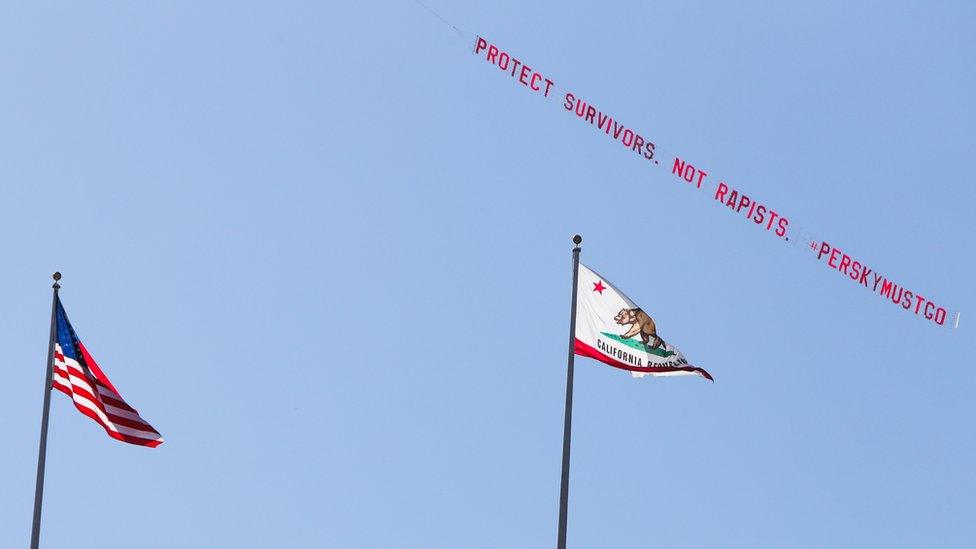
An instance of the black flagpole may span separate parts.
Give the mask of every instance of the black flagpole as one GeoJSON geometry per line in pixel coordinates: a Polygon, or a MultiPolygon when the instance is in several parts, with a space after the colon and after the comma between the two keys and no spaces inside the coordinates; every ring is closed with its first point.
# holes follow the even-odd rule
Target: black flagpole
{"type": "Polygon", "coordinates": [[[569,340],[565,409],[560,498],[557,543],[557,549],[566,549],[569,478],[570,452],[573,390],[575,337],[578,273],[580,246],[583,238],[578,234],[573,237],[574,246],[573,251],[573,277],[569,340]]]}
{"type": "Polygon", "coordinates": [[[43,411],[42,415],[34,506],[30,549],[38,549],[39,545],[41,514],[44,480],[50,401],[53,379],[53,356],[56,333],[56,319],[59,284],[61,276],[60,272],[56,272],[51,276],[54,280],[53,288],[52,309],[44,389],[43,411]]]}

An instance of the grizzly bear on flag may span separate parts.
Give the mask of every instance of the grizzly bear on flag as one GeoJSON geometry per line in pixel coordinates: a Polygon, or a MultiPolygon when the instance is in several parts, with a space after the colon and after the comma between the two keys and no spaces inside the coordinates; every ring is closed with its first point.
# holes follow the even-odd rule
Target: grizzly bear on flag
{"type": "Polygon", "coordinates": [[[654,340],[650,348],[656,349],[664,342],[656,333],[656,326],[654,320],[645,312],[639,308],[625,308],[620,310],[614,319],[620,325],[630,325],[629,330],[620,336],[626,339],[632,338],[634,335],[640,334],[643,344],[647,346],[649,341],[653,336],[654,340]]]}

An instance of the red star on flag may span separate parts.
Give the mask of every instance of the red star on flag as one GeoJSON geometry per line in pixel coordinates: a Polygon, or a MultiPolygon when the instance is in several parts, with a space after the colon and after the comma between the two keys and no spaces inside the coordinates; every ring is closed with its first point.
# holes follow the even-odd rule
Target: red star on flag
{"type": "Polygon", "coordinates": [[[607,287],[603,286],[602,281],[597,281],[599,282],[594,283],[594,292],[598,292],[602,295],[603,291],[607,287]]]}

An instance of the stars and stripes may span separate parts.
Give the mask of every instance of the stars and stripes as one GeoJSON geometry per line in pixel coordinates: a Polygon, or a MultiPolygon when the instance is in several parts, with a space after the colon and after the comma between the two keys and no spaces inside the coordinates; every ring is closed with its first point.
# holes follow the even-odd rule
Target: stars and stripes
{"type": "Polygon", "coordinates": [[[52,387],[69,396],[79,411],[101,425],[110,437],[132,444],[155,447],[163,442],[162,436],[131,407],[124,400],[108,378],[97,365],[77,336],[68,320],[62,304],[57,300],[56,333],[54,356],[52,387]]]}

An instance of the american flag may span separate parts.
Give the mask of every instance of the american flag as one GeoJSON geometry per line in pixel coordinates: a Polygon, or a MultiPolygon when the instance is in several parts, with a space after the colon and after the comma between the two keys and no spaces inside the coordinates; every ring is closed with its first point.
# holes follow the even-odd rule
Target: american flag
{"type": "Polygon", "coordinates": [[[124,400],[108,378],[97,365],[77,336],[68,319],[60,300],[57,301],[56,328],[52,386],[72,399],[77,409],[103,427],[109,436],[121,441],[142,446],[155,447],[163,442],[162,436],[131,407],[124,400]]]}

